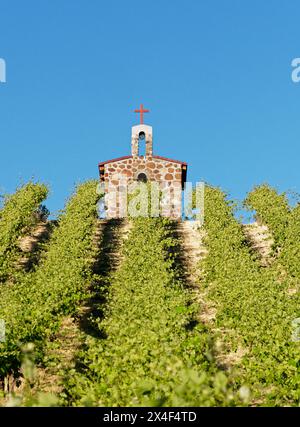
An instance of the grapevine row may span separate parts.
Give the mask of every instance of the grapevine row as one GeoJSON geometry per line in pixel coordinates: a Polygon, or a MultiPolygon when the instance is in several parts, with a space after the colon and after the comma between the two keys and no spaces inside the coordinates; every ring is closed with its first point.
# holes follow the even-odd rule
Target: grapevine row
{"type": "Polygon", "coordinates": [[[207,234],[206,242],[208,249],[208,255],[201,264],[201,272],[204,268],[205,273],[202,280],[207,289],[209,297],[216,307],[216,316],[215,325],[221,336],[224,344],[224,360],[228,353],[238,351],[243,355],[232,368],[237,386],[248,386],[251,392],[251,401],[255,404],[283,405],[287,404],[297,405],[300,397],[300,384],[299,365],[300,349],[298,343],[292,340],[292,321],[299,316],[299,295],[289,295],[288,289],[290,285],[288,278],[279,281],[276,269],[267,269],[261,268],[253,256],[245,240],[241,226],[234,217],[231,204],[226,200],[226,196],[218,189],[207,187],[205,195],[205,227],[207,234]]]}
{"type": "Polygon", "coordinates": [[[233,396],[228,388],[226,375],[217,369],[214,361],[210,337],[205,327],[195,321],[195,314],[200,308],[191,304],[189,292],[181,281],[175,266],[177,240],[173,234],[174,224],[169,219],[155,218],[140,218],[134,220],[132,229],[128,238],[124,244],[124,261],[110,283],[107,303],[103,308],[105,318],[94,318],[94,324],[98,325],[98,337],[89,337],[84,348],[78,356],[78,369],[70,371],[66,381],[66,387],[69,397],[67,404],[78,405],[130,406],[135,405],[173,405],[177,406],[198,405],[229,405],[234,403],[233,396]]]}
{"type": "Polygon", "coordinates": [[[4,281],[11,272],[13,261],[15,260],[18,253],[18,239],[27,232],[30,227],[35,223],[35,214],[43,200],[47,197],[48,191],[47,187],[42,184],[37,184],[30,182],[17,190],[15,194],[6,197],[4,201],[4,205],[0,213],[0,281],[4,281]]]}
{"type": "Polygon", "coordinates": [[[274,239],[274,247],[276,248],[282,245],[285,239],[286,228],[288,224],[290,209],[287,198],[285,193],[280,194],[273,188],[266,184],[255,187],[248,195],[244,202],[245,206],[249,209],[256,211],[256,218],[265,225],[267,225],[272,232],[274,239]]]}
{"type": "Polygon", "coordinates": [[[6,336],[5,342],[0,343],[0,379],[9,374],[18,375],[21,362],[21,349],[23,344],[30,342],[35,344],[38,358],[42,353],[44,342],[58,329],[61,316],[73,312],[86,293],[90,279],[91,267],[95,254],[92,239],[96,224],[98,195],[96,193],[96,182],[92,181],[79,186],[76,192],[69,201],[59,220],[59,226],[53,232],[48,248],[40,265],[34,272],[22,276],[20,280],[12,286],[5,286],[0,289],[0,319],[5,320],[6,336]]]}
{"type": "Polygon", "coordinates": [[[285,194],[279,194],[272,188],[265,185],[255,188],[248,196],[245,203],[248,208],[255,210],[257,215],[261,218],[262,222],[268,226],[274,237],[276,242],[280,249],[276,264],[280,271],[283,269],[292,277],[300,279],[300,265],[299,261],[300,255],[300,204],[292,209],[289,206],[285,194]]]}

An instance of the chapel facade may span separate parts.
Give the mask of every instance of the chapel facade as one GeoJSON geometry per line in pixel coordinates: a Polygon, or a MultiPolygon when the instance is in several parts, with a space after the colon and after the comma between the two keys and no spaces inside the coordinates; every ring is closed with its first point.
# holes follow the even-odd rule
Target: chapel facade
{"type": "Polygon", "coordinates": [[[173,219],[181,219],[182,215],[182,193],[186,181],[187,173],[187,163],[153,154],[153,138],[152,127],[143,123],[143,113],[149,111],[144,109],[142,104],[139,110],[134,111],[139,112],[141,116],[141,123],[132,127],[131,136],[131,155],[128,155],[98,163],[99,168],[100,182],[103,186],[105,195],[104,200],[107,219],[127,216],[124,204],[124,197],[125,186],[135,182],[151,183],[156,182],[161,194],[159,210],[159,215],[169,217],[173,219]],[[142,145],[144,149],[142,153],[142,145]]]}

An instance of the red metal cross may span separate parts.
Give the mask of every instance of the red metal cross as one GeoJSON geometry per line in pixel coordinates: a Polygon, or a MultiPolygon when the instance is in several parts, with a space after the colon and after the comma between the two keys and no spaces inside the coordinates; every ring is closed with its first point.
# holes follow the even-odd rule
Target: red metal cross
{"type": "Polygon", "coordinates": [[[133,111],[136,113],[140,113],[140,124],[141,124],[145,123],[143,121],[143,117],[144,113],[148,113],[150,111],[148,110],[143,108],[143,103],[142,105],[141,103],[140,108],[138,111],[137,109],[133,111]]]}

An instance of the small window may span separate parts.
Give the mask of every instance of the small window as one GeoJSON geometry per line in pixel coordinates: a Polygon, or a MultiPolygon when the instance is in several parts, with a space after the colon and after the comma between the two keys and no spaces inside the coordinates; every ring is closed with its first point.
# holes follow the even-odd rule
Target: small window
{"type": "Polygon", "coordinates": [[[147,175],[144,173],[139,173],[139,175],[137,177],[137,181],[145,183],[147,182],[147,175]]]}

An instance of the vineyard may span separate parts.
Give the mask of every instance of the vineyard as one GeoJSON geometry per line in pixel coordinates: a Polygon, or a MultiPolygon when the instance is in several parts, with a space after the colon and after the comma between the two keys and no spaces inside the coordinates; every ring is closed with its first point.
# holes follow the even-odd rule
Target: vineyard
{"type": "Polygon", "coordinates": [[[6,406],[300,406],[300,300],[299,295],[300,273],[300,205],[291,206],[287,196],[266,185],[255,187],[247,196],[243,205],[256,216],[250,240],[247,226],[236,219],[234,203],[218,188],[205,186],[205,218],[202,226],[196,220],[192,227],[167,218],[134,218],[103,220],[98,218],[98,203],[97,182],[90,181],[77,186],[60,215],[55,221],[48,220],[44,202],[49,191],[43,184],[30,182],[5,199],[0,212],[0,319],[5,326],[5,333],[0,330],[0,404],[6,406]],[[20,261],[24,255],[22,243],[37,227],[47,227],[47,236],[26,254],[31,261],[27,269],[20,261]],[[264,251],[259,251],[254,226],[266,230],[270,242],[264,251]]]}

